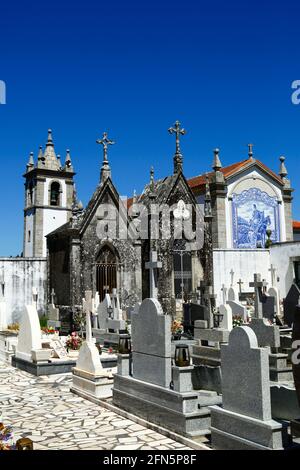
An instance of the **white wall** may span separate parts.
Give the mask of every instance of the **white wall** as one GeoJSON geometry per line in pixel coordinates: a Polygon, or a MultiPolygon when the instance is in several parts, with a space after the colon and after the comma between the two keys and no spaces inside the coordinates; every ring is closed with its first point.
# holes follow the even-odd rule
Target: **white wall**
{"type": "Polygon", "coordinates": [[[300,261],[300,242],[287,242],[273,245],[270,250],[270,258],[271,262],[276,269],[275,277],[279,276],[278,289],[279,287],[281,298],[284,298],[288,292],[293,282],[295,276],[294,273],[294,268],[293,261],[300,261]]]}
{"type": "Polygon", "coordinates": [[[45,258],[0,258],[0,273],[4,272],[5,292],[5,300],[7,304],[7,320],[8,324],[19,320],[26,304],[30,304],[32,300],[32,289],[33,287],[37,288],[38,294],[38,308],[39,314],[44,313],[45,309],[47,293],[47,262],[45,258]]]}
{"type": "Polygon", "coordinates": [[[214,260],[214,291],[217,296],[217,305],[223,302],[222,292],[221,289],[223,283],[228,290],[231,284],[231,279],[230,272],[232,268],[234,272],[234,282],[233,286],[238,293],[240,287],[237,283],[240,278],[243,282],[242,291],[250,292],[254,289],[249,287],[249,283],[253,281],[254,273],[261,273],[262,279],[266,279],[271,287],[271,274],[269,270],[270,266],[270,255],[269,250],[261,249],[254,250],[248,249],[239,250],[231,249],[215,249],[213,254],[214,260]]]}

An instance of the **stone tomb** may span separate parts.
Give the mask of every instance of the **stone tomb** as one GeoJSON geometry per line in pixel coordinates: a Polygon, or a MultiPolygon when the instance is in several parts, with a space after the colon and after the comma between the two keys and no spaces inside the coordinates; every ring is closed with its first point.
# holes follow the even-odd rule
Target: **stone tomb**
{"type": "Polygon", "coordinates": [[[142,304],[138,313],[132,313],[132,359],[127,355],[119,355],[118,364],[118,373],[114,376],[113,397],[113,403],[123,409],[141,417],[171,430],[190,437],[209,433],[210,418],[207,406],[213,403],[220,403],[220,398],[215,394],[197,392],[192,389],[191,374],[194,366],[184,367],[172,367],[171,348],[171,316],[164,315],[160,303],[155,299],[145,299],[142,304]]]}
{"type": "Polygon", "coordinates": [[[251,287],[254,287],[255,293],[255,310],[249,326],[255,333],[259,347],[265,347],[269,348],[270,378],[272,382],[282,382],[292,380],[292,368],[287,364],[288,356],[289,355],[277,352],[280,347],[280,331],[279,327],[271,324],[269,320],[263,317],[263,307],[262,303],[263,301],[262,288],[266,281],[261,281],[259,274],[254,274],[254,283],[250,283],[251,287]]]}
{"type": "Polygon", "coordinates": [[[27,305],[21,319],[20,329],[18,338],[18,342],[16,350],[16,359],[20,359],[29,362],[39,362],[48,361],[51,356],[51,350],[47,349],[42,349],[41,332],[38,314],[37,310],[35,305],[27,305]]]}
{"type": "Polygon", "coordinates": [[[98,317],[98,328],[93,328],[93,335],[98,343],[106,346],[110,346],[117,347],[119,343],[120,337],[123,337],[125,333],[124,332],[126,328],[126,323],[123,317],[123,313],[120,307],[119,298],[118,298],[116,289],[114,289],[111,297],[109,293],[105,294],[104,300],[99,304],[97,309],[98,317]]]}
{"type": "Polygon", "coordinates": [[[86,340],[81,347],[76,365],[72,370],[73,376],[73,384],[70,390],[86,398],[107,398],[111,396],[111,390],[113,381],[111,369],[103,369],[100,358],[99,353],[92,336],[91,319],[91,312],[93,300],[91,291],[86,291],[85,296],[84,308],[86,315],[86,340]]]}
{"type": "Polygon", "coordinates": [[[283,450],[282,425],[272,419],[269,374],[269,364],[268,349],[259,347],[255,333],[247,326],[235,327],[230,334],[228,345],[221,345],[223,408],[216,406],[211,407],[211,422],[212,444],[213,448],[225,450],[283,450]]]}
{"type": "Polygon", "coordinates": [[[219,313],[223,315],[223,318],[219,328],[207,328],[207,322],[201,321],[195,321],[194,339],[198,341],[197,345],[193,347],[192,357],[195,368],[193,372],[193,382],[196,389],[202,389],[214,391],[220,394],[222,389],[221,367],[221,356],[220,345],[228,342],[229,335],[232,328],[232,312],[230,306],[221,304],[219,308],[219,313]]]}

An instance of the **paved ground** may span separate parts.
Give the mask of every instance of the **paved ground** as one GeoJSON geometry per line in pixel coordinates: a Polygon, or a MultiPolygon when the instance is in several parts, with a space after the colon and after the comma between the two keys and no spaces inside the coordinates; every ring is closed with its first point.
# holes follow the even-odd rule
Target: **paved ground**
{"type": "Polygon", "coordinates": [[[168,449],[180,450],[189,448],[162,435],[137,424],[114,413],[79,397],[70,392],[71,374],[36,377],[0,362],[0,409],[2,413],[1,421],[5,424],[13,426],[15,437],[30,437],[34,442],[34,449],[49,450],[65,449],[72,450],[83,450],[94,449],[98,450],[147,449],[159,450],[168,449]]]}

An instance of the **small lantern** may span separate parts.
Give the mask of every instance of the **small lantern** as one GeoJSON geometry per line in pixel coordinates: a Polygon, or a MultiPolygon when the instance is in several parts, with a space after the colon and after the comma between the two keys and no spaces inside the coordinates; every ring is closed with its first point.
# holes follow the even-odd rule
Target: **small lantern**
{"type": "Polygon", "coordinates": [[[214,322],[214,326],[215,328],[219,328],[220,324],[222,321],[224,317],[224,315],[220,313],[219,308],[217,311],[216,309],[216,313],[215,311],[213,317],[214,322]]]}
{"type": "Polygon", "coordinates": [[[110,305],[107,309],[108,314],[110,319],[114,318],[112,317],[113,311],[113,307],[111,306],[110,305]]]}
{"type": "Polygon", "coordinates": [[[17,440],[16,445],[16,449],[19,450],[33,450],[33,442],[31,439],[27,438],[21,438],[17,440]]]}
{"type": "Polygon", "coordinates": [[[118,350],[119,354],[130,354],[131,352],[131,337],[128,335],[121,335],[119,339],[119,346],[118,350]]]}
{"type": "Polygon", "coordinates": [[[175,365],[178,367],[186,367],[190,366],[190,356],[189,349],[188,345],[182,344],[180,345],[176,345],[175,354],[175,365]]]}

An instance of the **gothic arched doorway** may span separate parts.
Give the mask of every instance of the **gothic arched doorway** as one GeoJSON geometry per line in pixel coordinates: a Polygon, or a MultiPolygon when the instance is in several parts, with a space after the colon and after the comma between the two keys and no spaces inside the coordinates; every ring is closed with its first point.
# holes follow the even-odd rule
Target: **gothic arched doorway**
{"type": "Polygon", "coordinates": [[[113,288],[117,288],[117,277],[118,263],[118,259],[116,255],[109,246],[104,246],[100,251],[97,258],[96,265],[96,290],[98,291],[101,302],[104,298],[106,293],[111,293],[113,288]]]}

